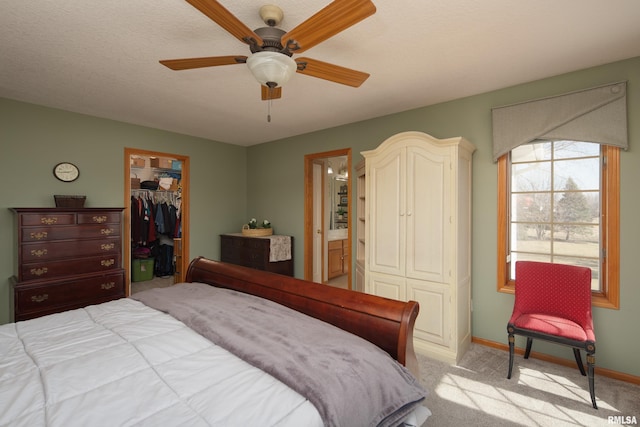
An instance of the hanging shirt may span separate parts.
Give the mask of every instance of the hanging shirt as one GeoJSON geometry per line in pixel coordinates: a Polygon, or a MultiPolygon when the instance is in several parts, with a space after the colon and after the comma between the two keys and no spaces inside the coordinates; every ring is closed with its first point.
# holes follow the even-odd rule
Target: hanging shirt
{"type": "Polygon", "coordinates": [[[164,216],[162,208],[162,204],[157,204],[156,207],[156,212],[155,219],[156,229],[157,233],[161,234],[165,234],[165,229],[164,216]]]}
{"type": "Polygon", "coordinates": [[[149,243],[154,242],[157,238],[156,234],[155,213],[155,206],[152,200],[149,200],[149,213],[148,234],[148,241],[149,243]]]}
{"type": "Polygon", "coordinates": [[[141,242],[140,225],[140,212],[139,207],[138,198],[132,195],[131,200],[131,239],[133,244],[137,245],[141,242]]]}

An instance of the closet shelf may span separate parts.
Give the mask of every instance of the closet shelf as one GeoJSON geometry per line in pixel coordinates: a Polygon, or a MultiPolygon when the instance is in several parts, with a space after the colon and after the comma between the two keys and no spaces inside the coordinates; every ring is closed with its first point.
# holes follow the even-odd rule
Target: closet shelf
{"type": "Polygon", "coordinates": [[[156,167],[140,166],[130,165],[130,169],[142,170],[145,169],[151,169],[152,171],[161,172],[173,173],[178,174],[182,174],[182,170],[178,169],[168,168],[160,168],[156,167]]]}

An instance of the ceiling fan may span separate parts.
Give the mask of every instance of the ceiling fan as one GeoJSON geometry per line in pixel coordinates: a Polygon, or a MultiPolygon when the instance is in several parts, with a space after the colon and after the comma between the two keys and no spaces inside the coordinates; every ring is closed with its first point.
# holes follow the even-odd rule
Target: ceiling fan
{"type": "Polygon", "coordinates": [[[252,31],[230,12],[215,0],[185,0],[239,40],[249,45],[252,56],[238,55],[162,60],[158,62],[173,70],[182,70],[206,67],[246,63],[254,76],[261,84],[263,101],[281,98],[282,86],[296,72],[306,75],[358,88],[368,78],[369,74],[305,57],[293,59],[291,55],[300,53],[322,42],[375,13],[376,9],[371,0],[335,0],[293,29],[287,32],[277,27],[283,18],[283,12],[277,6],[267,5],[260,8],[260,15],[267,26],[252,31]]]}

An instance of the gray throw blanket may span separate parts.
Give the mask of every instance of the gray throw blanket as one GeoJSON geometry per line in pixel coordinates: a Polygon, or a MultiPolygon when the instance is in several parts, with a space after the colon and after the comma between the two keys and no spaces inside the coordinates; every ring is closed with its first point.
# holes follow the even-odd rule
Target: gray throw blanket
{"type": "Polygon", "coordinates": [[[197,283],[186,283],[168,288],[150,290],[135,294],[134,298],[153,308],[170,314],[197,332],[251,364],[275,377],[306,398],[317,408],[326,426],[395,426],[420,403],[427,394],[412,374],[382,350],[365,340],[331,325],[268,300],[230,290],[197,283]]]}

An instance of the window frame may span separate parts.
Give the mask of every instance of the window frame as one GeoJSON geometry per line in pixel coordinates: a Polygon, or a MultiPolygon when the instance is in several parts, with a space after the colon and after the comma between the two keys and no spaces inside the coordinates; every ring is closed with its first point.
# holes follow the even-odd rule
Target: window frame
{"type": "MultiPolygon", "coordinates": [[[[602,256],[601,273],[601,290],[592,292],[592,306],[614,309],[619,309],[619,289],[620,255],[619,251],[620,229],[620,148],[601,144],[601,152],[604,159],[602,167],[601,198],[601,248],[606,256],[602,256]]],[[[498,162],[498,231],[497,260],[497,292],[515,293],[515,281],[510,278],[511,264],[507,261],[509,232],[509,202],[511,198],[510,179],[510,152],[499,157],[498,162]]]]}

